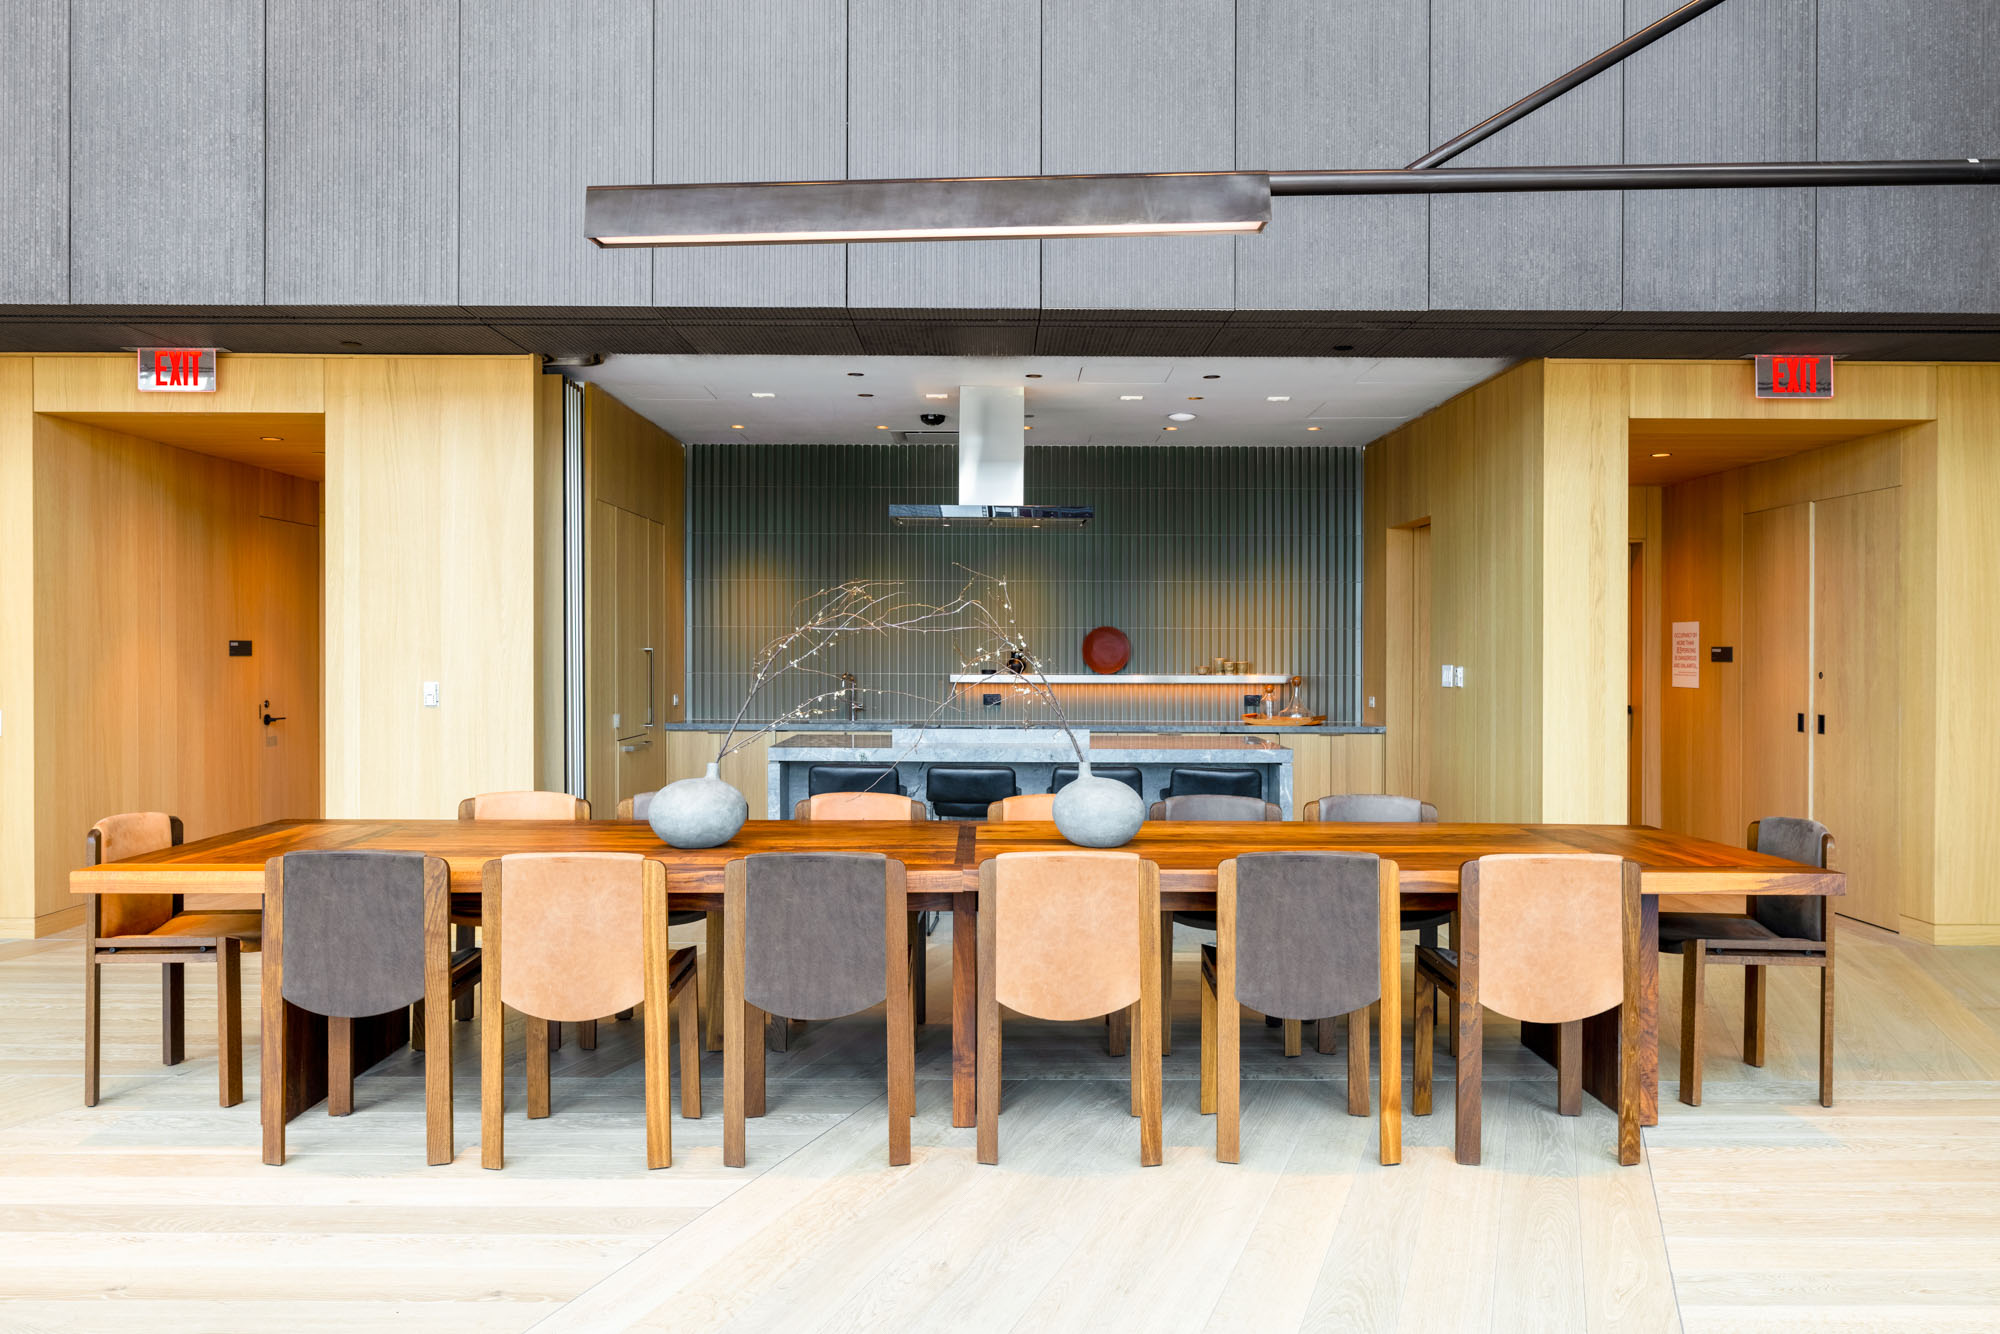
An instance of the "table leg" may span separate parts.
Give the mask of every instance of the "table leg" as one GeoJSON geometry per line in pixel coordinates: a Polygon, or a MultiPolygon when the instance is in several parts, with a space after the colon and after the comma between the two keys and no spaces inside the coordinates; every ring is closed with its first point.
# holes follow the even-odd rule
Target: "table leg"
{"type": "MultiPolygon", "coordinates": [[[[1658,933],[1659,917],[1658,896],[1649,894],[1641,898],[1639,1029],[1639,1088],[1641,1125],[1658,1124],[1658,933]]],[[[1619,1014],[1617,1008],[1583,1020],[1582,1086],[1591,1096],[1615,1110],[1618,1104],[1619,1053],[1620,1049],[1619,1014]]],[[[1521,1043],[1551,1064],[1556,1064],[1560,1026],[1524,1022],[1521,1026],[1521,1043]]]]}
{"type": "Polygon", "coordinates": [[[977,1032],[977,895],[976,891],[959,893],[953,897],[952,986],[953,1057],[952,1062],[952,1125],[962,1127],[976,1124],[977,1032]]]}

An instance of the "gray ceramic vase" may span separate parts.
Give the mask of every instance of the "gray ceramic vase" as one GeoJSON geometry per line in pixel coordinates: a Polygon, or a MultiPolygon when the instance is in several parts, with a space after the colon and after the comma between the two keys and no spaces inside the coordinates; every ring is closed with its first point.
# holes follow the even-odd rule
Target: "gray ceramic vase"
{"type": "Polygon", "coordinates": [[[648,821],[659,838],[676,848],[707,848],[727,843],[742,827],[748,816],[747,801],[741,792],[720,779],[718,764],[709,763],[705,777],[679,780],[654,793],[647,812],[648,821]]]}
{"type": "Polygon", "coordinates": [[[1146,810],[1143,798],[1124,782],[1093,777],[1088,760],[1080,763],[1078,778],[1059,791],[1053,804],[1053,820],[1065,838],[1078,846],[1104,848],[1123,846],[1133,838],[1144,823],[1146,810]]]}

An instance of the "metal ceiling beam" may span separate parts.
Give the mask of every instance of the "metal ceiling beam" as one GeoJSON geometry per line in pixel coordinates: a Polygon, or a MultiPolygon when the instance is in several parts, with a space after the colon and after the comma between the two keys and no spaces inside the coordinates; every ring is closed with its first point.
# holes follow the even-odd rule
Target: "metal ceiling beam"
{"type": "Polygon", "coordinates": [[[1566,73],[1408,164],[1408,170],[1433,169],[1617,64],[1718,5],[1725,0],[1692,0],[1566,73]]]}

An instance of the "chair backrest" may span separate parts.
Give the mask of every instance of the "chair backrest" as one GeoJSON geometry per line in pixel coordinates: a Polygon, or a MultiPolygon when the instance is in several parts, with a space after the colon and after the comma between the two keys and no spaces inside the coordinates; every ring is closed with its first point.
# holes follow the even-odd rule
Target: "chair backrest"
{"type": "Polygon", "coordinates": [[[561,792],[529,791],[513,791],[481,794],[461,800],[457,817],[462,820],[581,821],[591,819],[590,805],[586,800],[561,792]]]}
{"type": "Polygon", "coordinates": [[[884,764],[829,764],[812,764],[808,769],[808,795],[815,796],[828,793],[868,791],[893,794],[902,792],[895,766],[884,764]]]}
{"type": "Polygon", "coordinates": [[[275,867],[282,871],[280,942],[283,998],[315,1014],[353,1018],[380,1014],[412,1004],[424,996],[426,948],[426,903],[429,878],[448,886],[448,869],[441,859],[418,853],[379,851],[313,851],[284,854],[267,865],[267,879],[275,867]]]}
{"type": "MultiPolygon", "coordinates": [[[[1816,820],[1789,817],[1769,817],[1750,823],[1746,844],[1755,851],[1823,869],[1829,866],[1834,844],[1830,832],[1816,820]]],[[[1782,937],[1825,941],[1828,900],[1822,896],[1752,895],[1747,898],[1750,916],[1782,937]]]]}
{"type": "MultiPolygon", "coordinates": [[[[1094,777],[1123,783],[1144,797],[1143,775],[1137,766],[1094,765],[1091,773],[1094,777]]],[[[1080,774],[1079,765],[1056,765],[1052,770],[1050,789],[1051,794],[1058,792],[1078,778],[1080,774]]]]}
{"type": "Polygon", "coordinates": [[[829,792],[803,799],[795,805],[794,818],[798,820],[831,820],[920,822],[929,820],[928,810],[922,802],[897,793],[883,792],[829,792]]]}
{"type": "Polygon", "coordinates": [[[1628,896],[1637,914],[1637,867],[1613,855],[1583,854],[1491,854],[1461,867],[1460,922],[1476,958],[1479,1002],[1491,1009],[1523,1021],[1561,1023],[1598,1014],[1620,1003],[1624,994],[1624,938],[1628,896]]]}
{"type": "Polygon", "coordinates": [[[1147,819],[1157,821],[1282,821],[1283,817],[1280,806],[1257,797],[1200,794],[1170,797],[1149,806],[1147,819]]]}
{"type": "Polygon", "coordinates": [[[906,883],[903,864],[878,854],[836,853],[757,853],[725,866],[725,915],[740,912],[743,934],[744,1000],[767,1012],[805,1020],[834,1019],[884,1002],[888,994],[889,931],[892,925],[907,928],[906,883]]]}
{"type": "Polygon", "coordinates": [[[932,765],[926,770],[926,798],[939,818],[983,818],[993,802],[1018,794],[1019,788],[1017,774],[1011,765],[932,765]]]}
{"type": "Polygon", "coordinates": [[[1224,795],[1262,797],[1264,793],[1264,775],[1261,768],[1246,766],[1196,766],[1171,769],[1165,796],[1190,795],[1224,795]]]}
{"type": "MultiPolygon", "coordinates": [[[[555,853],[507,855],[486,864],[486,896],[498,895],[500,917],[498,974],[502,1001],[524,1013],[553,1021],[586,1021],[622,1011],[644,1001],[645,918],[644,903],[649,866],[664,893],[664,867],[638,854],[555,853]]],[[[490,955],[494,933],[489,928],[487,946],[490,955]]]]}
{"type": "Polygon", "coordinates": [[[1234,885],[1236,996],[1241,1002],[1267,1015],[1295,1019],[1312,1019],[1349,1013],[1381,998],[1382,887],[1380,858],[1359,852],[1275,852],[1243,854],[1223,864],[1219,874],[1223,896],[1234,885]]]}
{"type": "MultiPolygon", "coordinates": [[[[182,824],[178,818],[159,812],[136,812],[109,816],[94,824],[86,837],[87,864],[98,865],[155,851],[182,843],[182,824]]],[[[106,894],[97,896],[99,911],[99,936],[145,935],[164,924],[177,911],[174,894],[106,894]]]]}
{"type": "Polygon", "coordinates": [[[1304,819],[1330,822],[1391,823],[1438,822],[1438,812],[1433,804],[1415,798],[1382,794],[1338,794],[1321,797],[1306,808],[1304,819]]]}
{"type": "Polygon", "coordinates": [[[1020,795],[1009,797],[991,804],[987,811],[987,819],[992,822],[1023,821],[1049,821],[1053,819],[1054,793],[1020,795]]]}
{"type": "Polygon", "coordinates": [[[993,911],[995,938],[995,995],[999,1004],[1031,1016],[1056,1020],[1091,1019],[1132,1005],[1140,997],[1142,956],[1141,918],[1149,884],[1157,908],[1157,866],[1130,853],[1096,851],[1003,853],[982,864],[982,912],[993,911]]]}

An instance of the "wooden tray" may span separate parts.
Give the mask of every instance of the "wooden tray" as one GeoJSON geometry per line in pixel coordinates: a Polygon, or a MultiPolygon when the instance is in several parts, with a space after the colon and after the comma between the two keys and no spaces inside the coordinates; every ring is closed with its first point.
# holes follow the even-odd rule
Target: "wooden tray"
{"type": "Polygon", "coordinates": [[[1310,726],[1323,725],[1326,720],[1324,715],[1301,718],[1266,718],[1259,714],[1242,714],[1241,721],[1247,725],[1278,727],[1289,726],[1310,726]]]}

